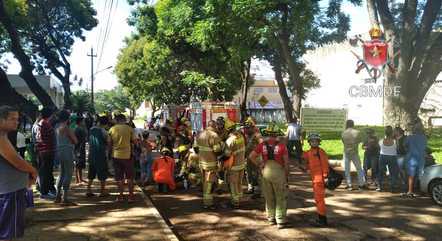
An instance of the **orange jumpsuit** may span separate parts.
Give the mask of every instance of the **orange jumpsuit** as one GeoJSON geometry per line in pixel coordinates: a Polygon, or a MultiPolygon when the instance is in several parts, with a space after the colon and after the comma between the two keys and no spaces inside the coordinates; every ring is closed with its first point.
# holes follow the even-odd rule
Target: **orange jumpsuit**
{"type": "Polygon", "coordinates": [[[329,167],[328,162],[328,157],[324,150],[318,147],[313,148],[303,153],[303,159],[307,161],[311,176],[312,180],[315,201],[317,209],[318,214],[326,216],[325,193],[325,183],[324,179],[328,176],[329,167]]]}
{"type": "Polygon", "coordinates": [[[176,186],[174,179],[175,160],[173,158],[166,156],[162,156],[154,161],[152,168],[154,182],[162,184],[167,184],[170,190],[175,190],[176,186]]]}

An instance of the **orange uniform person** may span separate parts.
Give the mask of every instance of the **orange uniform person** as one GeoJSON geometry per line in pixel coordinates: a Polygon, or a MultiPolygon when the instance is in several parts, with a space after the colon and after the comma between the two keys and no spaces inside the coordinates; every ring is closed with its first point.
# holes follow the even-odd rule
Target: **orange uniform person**
{"type": "Polygon", "coordinates": [[[323,226],[327,225],[326,209],[325,200],[325,179],[327,178],[329,170],[328,157],[326,153],[323,149],[319,147],[321,139],[320,135],[316,133],[313,133],[308,136],[308,141],[311,148],[307,151],[303,153],[303,160],[307,161],[307,166],[309,170],[311,175],[314,194],[314,197],[316,204],[318,216],[317,223],[318,225],[323,226]]]}
{"type": "Polygon", "coordinates": [[[159,158],[155,159],[152,167],[153,177],[154,181],[158,184],[158,188],[159,192],[166,192],[169,190],[175,190],[176,186],[174,178],[175,160],[168,155],[172,154],[170,149],[164,147],[161,151],[161,155],[159,158]]]}

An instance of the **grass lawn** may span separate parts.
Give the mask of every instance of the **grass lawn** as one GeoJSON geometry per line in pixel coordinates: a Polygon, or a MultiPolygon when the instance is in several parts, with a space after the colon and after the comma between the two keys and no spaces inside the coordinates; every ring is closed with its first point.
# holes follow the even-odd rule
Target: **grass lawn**
{"type": "MultiPolygon", "coordinates": [[[[323,140],[321,143],[321,147],[328,153],[330,159],[336,159],[340,160],[342,157],[343,145],[340,138],[341,133],[335,132],[331,132],[327,133],[321,133],[323,140]]],[[[442,128],[438,128],[428,132],[429,136],[429,146],[433,152],[433,156],[434,156],[437,162],[442,164],[442,128]]],[[[371,128],[375,129],[377,135],[380,139],[383,135],[383,127],[370,127],[371,128]]],[[[365,126],[358,126],[357,129],[361,130],[361,132],[365,134],[365,130],[369,127],[365,126]]],[[[363,158],[363,154],[362,145],[360,145],[360,151],[361,161],[363,158]]],[[[308,144],[306,141],[304,144],[304,150],[309,148],[308,144]]]]}

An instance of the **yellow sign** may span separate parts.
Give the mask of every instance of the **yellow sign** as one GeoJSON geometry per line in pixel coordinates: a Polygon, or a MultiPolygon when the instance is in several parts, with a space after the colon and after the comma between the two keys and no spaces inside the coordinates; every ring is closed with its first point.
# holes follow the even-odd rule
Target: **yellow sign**
{"type": "Polygon", "coordinates": [[[269,102],[269,101],[265,96],[261,96],[261,97],[258,101],[258,102],[262,107],[266,106],[269,102]]]}

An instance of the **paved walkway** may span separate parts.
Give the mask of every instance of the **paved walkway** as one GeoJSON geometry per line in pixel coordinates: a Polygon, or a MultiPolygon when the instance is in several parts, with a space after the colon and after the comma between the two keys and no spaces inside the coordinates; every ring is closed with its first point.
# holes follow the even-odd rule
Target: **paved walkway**
{"type": "MultiPolygon", "coordinates": [[[[166,224],[158,212],[149,199],[144,197],[140,189],[136,193],[136,202],[131,204],[124,202],[115,202],[117,191],[115,183],[111,182],[110,189],[112,196],[105,198],[98,197],[90,198],[85,197],[86,186],[72,186],[72,200],[78,204],[77,206],[63,207],[52,202],[40,199],[37,194],[35,199],[36,207],[27,211],[27,221],[24,240],[27,241],[102,241],[125,240],[131,241],[146,240],[177,240],[175,236],[166,224]]],[[[99,183],[95,183],[96,187],[99,183]]]]}
{"type": "Polygon", "coordinates": [[[419,197],[415,199],[401,198],[398,193],[378,192],[373,190],[365,191],[347,191],[340,187],[336,191],[328,192],[326,200],[330,225],[326,228],[317,228],[313,226],[316,211],[312,192],[310,177],[296,168],[292,168],[289,182],[290,188],[288,207],[288,218],[290,222],[290,227],[280,231],[274,226],[270,226],[266,223],[263,199],[254,200],[247,196],[240,210],[233,210],[225,206],[230,197],[226,194],[216,197],[215,201],[219,204],[219,208],[213,212],[202,209],[201,193],[197,190],[185,191],[181,190],[168,194],[159,194],[154,190],[149,190],[154,203],[162,214],[167,218],[173,230],[184,240],[217,240],[221,241],[230,240],[268,240],[341,241],[355,241],[359,240],[368,241],[374,240],[441,241],[442,219],[442,211],[441,207],[434,205],[429,197],[419,197]]]}

